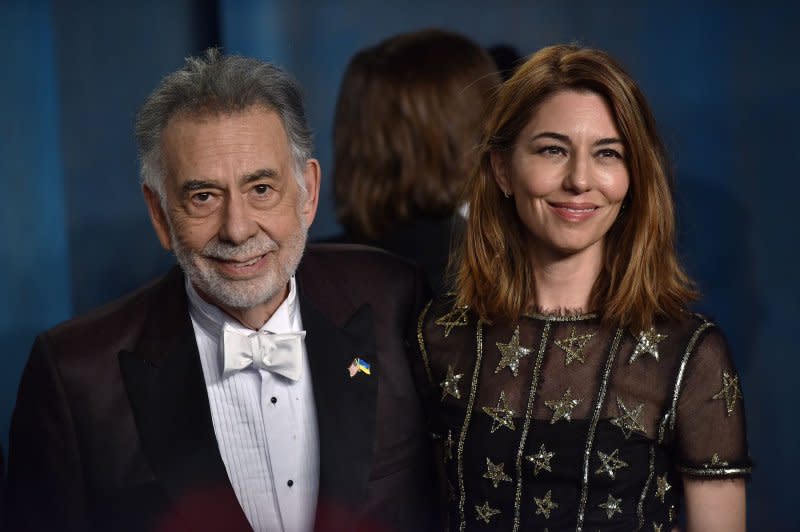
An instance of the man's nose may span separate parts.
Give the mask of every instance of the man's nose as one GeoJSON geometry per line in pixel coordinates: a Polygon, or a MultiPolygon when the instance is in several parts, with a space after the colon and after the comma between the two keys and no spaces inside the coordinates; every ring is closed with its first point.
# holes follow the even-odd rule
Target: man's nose
{"type": "Polygon", "coordinates": [[[254,236],[257,230],[257,225],[253,217],[245,198],[235,193],[228,197],[224,207],[223,216],[220,227],[219,234],[219,239],[237,245],[246,241],[253,236],[254,236]]]}

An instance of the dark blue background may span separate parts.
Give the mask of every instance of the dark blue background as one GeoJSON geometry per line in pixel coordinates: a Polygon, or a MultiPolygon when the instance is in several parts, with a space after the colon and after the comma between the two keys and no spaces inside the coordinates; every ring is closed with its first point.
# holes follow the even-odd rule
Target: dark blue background
{"type": "MultiPolygon", "coordinates": [[[[706,296],[699,308],[717,318],[728,334],[740,369],[747,406],[751,450],[757,466],[748,494],[751,527],[758,530],[797,530],[800,524],[794,508],[800,459],[798,318],[800,314],[799,233],[800,134],[799,8],[787,3],[697,5],[671,2],[548,2],[437,0],[404,2],[251,0],[133,0],[122,2],[1,0],[0,5],[0,202],[0,346],[0,439],[6,447],[8,424],[20,373],[35,333],[120,295],[162,272],[172,262],[153,236],[138,185],[132,122],[137,107],[162,76],[180,66],[183,58],[217,42],[227,50],[268,59],[292,71],[304,87],[324,176],[330,168],[332,112],[344,66],[356,50],[398,32],[434,26],[463,32],[484,45],[511,43],[527,54],[547,44],[568,41],[604,48],[618,58],[641,84],[653,106],[676,169],[682,256],[706,296]]],[[[311,237],[325,237],[337,232],[329,181],[324,181],[322,203],[311,237]]]]}

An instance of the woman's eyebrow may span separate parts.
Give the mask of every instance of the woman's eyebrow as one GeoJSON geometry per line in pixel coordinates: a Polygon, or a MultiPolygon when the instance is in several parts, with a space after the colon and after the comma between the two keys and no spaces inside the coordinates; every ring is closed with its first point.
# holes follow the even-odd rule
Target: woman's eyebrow
{"type": "Polygon", "coordinates": [[[534,141],[541,138],[549,138],[560,141],[566,143],[570,143],[570,138],[566,135],[561,134],[553,132],[545,131],[547,132],[542,132],[535,135],[529,141],[534,141]]]}

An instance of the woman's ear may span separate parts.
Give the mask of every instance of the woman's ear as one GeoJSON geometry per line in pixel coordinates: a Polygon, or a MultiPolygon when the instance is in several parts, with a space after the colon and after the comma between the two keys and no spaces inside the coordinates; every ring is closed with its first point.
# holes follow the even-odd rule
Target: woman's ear
{"type": "Polygon", "coordinates": [[[490,159],[493,176],[497,184],[504,196],[508,198],[513,195],[513,190],[508,171],[508,166],[506,158],[501,152],[494,150],[490,151],[490,159]]]}

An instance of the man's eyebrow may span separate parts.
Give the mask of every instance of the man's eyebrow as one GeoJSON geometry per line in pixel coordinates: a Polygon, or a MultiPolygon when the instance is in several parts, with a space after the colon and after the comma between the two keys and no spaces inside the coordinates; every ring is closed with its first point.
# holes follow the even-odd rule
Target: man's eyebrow
{"type": "Polygon", "coordinates": [[[278,173],[276,170],[269,168],[265,168],[243,176],[240,180],[242,184],[246,184],[255,181],[263,179],[275,179],[278,177],[278,173]]]}
{"type": "Polygon", "coordinates": [[[181,188],[184,193],[190,192],[203,189],[220,189],[222,188],[220,184],[213,181],[197,179],[192,179],[194,180],[189,180],[184,183],[181,188]]]}

